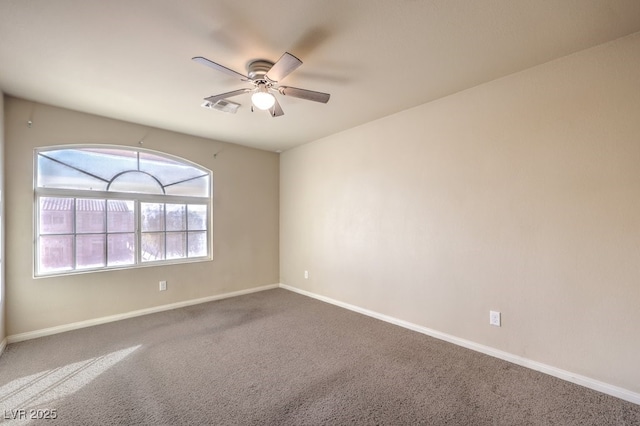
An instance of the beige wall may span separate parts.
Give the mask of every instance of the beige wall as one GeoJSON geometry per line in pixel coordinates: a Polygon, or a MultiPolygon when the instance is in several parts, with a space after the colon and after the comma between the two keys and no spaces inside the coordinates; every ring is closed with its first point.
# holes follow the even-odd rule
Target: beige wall
{"type": "Polygon", "coordinates": [[[283,283],[633,391],[640,392],[640,337],[640,71],[640,33],[518,73],[285,152],[281,158],[281,279],[283,283]],[[502,311],[504,325],[499,328],[488,325],[489,309],[502,311]]]}
{"type": "Polygon", "coordinates": [[[6,202],[7,250],[6,266],[7,334],[11,335],[86,320],[277,283],[279,278],[278,241],[278,182],[279,158],[277,154],[174,133],[7,97],[5,105],[6,202]],[[214,189],[213,261],[157,267],[150,267],[49,278],[33,279],[33,149],[39,147],[59,144],[98,143],[137,146],[142,138],[144,148],[169,153],[200,164],[213,171],[214,189]],[[158,292],[158,280],[168,280],[168,291],[158,292]],[[26,125],[29,120],[34,121],[31,129],[26,125]]]}
{"type": "Polygon", "coordinates": [[[5,315],[6,308],[5,297],[4,256],[5,258],[4,243],[5,236],[4,213],[4,135],[4,94],[0,90],[0,343],[6,338],[5,315]]]}

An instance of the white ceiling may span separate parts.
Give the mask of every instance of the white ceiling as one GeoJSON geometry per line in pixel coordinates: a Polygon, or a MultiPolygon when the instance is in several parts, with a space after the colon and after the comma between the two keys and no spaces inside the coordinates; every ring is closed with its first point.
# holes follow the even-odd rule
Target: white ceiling
{"type": "Polygon", "coordinates": [[[267,2],[247,0],[0,0],[0,90],[10,95],[141,124],[268,150],[284,150],[343,130],[632,33],[640,31],[640,0],[271,0],[267,2]],[[202,98],[248,86],[243,82],[191,61],[192,56],[203,56],[245,74],[247,61],[260,58],[276,61],[286,50],[305,62],[282,83],[332,94],[327,105],[279,95],[285,116],[273,118],[263,111],[250,112],[250,95],[243,95],[230,99],[243,104],[236,115],[201,108],[202,98]]]}

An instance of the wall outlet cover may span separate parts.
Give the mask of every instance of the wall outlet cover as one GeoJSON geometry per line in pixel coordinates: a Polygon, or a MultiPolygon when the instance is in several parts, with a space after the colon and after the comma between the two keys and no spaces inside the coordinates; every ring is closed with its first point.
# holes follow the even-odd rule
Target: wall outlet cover
{"type": "Polygon", "coordinates": [[[490,325],[492,325],[500,327],[501,325],[501,313],[497,311],[490,311],[490,325]]]}

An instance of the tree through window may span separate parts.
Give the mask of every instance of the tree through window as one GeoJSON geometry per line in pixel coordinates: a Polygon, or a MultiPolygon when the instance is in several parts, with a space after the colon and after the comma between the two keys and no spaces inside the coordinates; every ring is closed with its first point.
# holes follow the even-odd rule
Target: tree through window
{"type": "Polygon", "coordinates": [[[139,266],[143,264],[168,263],[210,259],[211,187],[211,172],[200,166],[175,157],[144,150],[85,146],[36,150],[35,182],[36,208],[36,251],[35,272],[37,276],[75,272],[139,266]]]}

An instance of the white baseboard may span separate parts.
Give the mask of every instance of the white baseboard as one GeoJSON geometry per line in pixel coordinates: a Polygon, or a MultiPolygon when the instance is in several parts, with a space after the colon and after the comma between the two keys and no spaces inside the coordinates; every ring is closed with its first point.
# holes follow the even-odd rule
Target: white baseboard
{"type": "MultiPolygon", "coordinates": [[[[5,345],[55,334],[78,329],[135,317],[189,306],[243,295],[271,289],[278,288],[280,284],[272,284],[228,293],[190,300],[144,309],[103,317],[52,327],[13,335],[8,336],[3,342],[5,345]]],[[[0,343],[0,350],[5,348],[0,343]]]]}
{"type": "Polygon", "coordinates": [[[438,331],[366,309],[284,284],[280,284],[281,288],[353,311],[390,323],[445,341],[528,368],[601,392],[636,404],[640,405],[640,394],[629,390],[564,370],[519,356],[438,331]]]}

